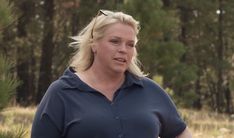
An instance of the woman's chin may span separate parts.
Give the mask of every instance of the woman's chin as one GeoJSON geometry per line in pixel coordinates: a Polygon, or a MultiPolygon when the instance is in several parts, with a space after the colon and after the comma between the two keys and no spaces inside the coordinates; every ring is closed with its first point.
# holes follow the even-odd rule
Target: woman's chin
{"type": "Polygon", "coordinates": [[[125,73],[127,69],[122,67],[117,67],[119,68],[114,68],[113,71],[114,72],[117,74],[124,74],[125,73]]]}

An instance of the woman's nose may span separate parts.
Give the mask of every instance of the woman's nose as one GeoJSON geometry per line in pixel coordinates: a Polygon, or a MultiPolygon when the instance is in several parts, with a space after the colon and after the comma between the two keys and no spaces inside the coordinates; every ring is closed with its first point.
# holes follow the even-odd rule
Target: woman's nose
{"type": "Polygon", "coordinates": [[[127,51],[127,45],[125,44],[121,44],[118,49],[119,52],[126,53],[127,51]]]}

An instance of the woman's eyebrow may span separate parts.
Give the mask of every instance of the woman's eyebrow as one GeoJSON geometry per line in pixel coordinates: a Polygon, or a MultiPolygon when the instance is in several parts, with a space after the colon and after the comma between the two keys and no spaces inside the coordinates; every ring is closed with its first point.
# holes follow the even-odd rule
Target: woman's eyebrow
{"type": "MultiPolygon", "coordinates": [[[[124,38],[122,37],[116,36],[112,36],[109,38],[122,39],[124,38]]],[[[126,40],[129,42],[133,42],[134,44],[135,40],[133,39],[128,40],[130,39],[126,40]]]]}

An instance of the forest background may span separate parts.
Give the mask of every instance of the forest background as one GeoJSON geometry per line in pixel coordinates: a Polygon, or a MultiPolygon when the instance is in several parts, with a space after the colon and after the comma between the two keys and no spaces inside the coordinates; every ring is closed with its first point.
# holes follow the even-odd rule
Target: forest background
{"type": "Polygon", "coordinates": [[[50,83],[58,78],[68,66],[69,60],[75,50],[68,46],[71,41],[70,37],[78,34],[81,29],[97,14],[99,9],[104,9],[118,11],[122,11],[131,15],[140,21],[141,29],[139,36],[139,42],[137,46],[139,53],[139,58],[142,63],[142,67],[145,72],[149,73],[149,77],[153,79],[163,87],[171,96],[178,107],[202,110],[205,109],[219,113],[226,113],[230,115],[234,113],[234,10],[234,2],[226,0],[205,0],[203,1],[191,0],[88,0],[0,0],[0,90],[0,110],[9,105],[16,105],[25,107],[34,106],[39,103],[50,83]]]}
{"type": "MultiPolygon", "coordinates": [[[[70,37],[76,35],[97,13],[99,9],[105,9],[123,11],[131,15],[141,22],[141,31],[139,35],[140,40],[137,47],[144,71],[150,74],[148,76],[154,79],[163,86],[174,99],[178,106],[201,109],[203,107],[219,112],[233,113],[234,73],[234,6],[234,2],[223,0],[208,0],[204,1],[188,0],[102,0],[39,0],[35,1],[29,0],[9,0],[11,5],[12,12],[11,16],[1,15],[1,21],[7,20],[7,16],[13,19],[7,24],[3,22],[0,26],[1,28],[0,45],[1,59],[6,64],[0,64],[1,68],[6,69],[5,73],[12,74],[14,78],[11,78],[20,82],[14,90],[12,86],[10,91],[15,91],[14,99],[15,103],[22,106],[29,106],[38,104],[44,94],[50,83],[59,77],[67,67],[72,54],[74,50],[68,46],[71,41],[70,37]],[[11,65],[6,68],[7,64],[11,65]]],[[[1,79],[3,78],[4,70],[1,73],[1,79]]],[[[10,83],[6,81],[1,80],[1,83],[10,83]]]]}

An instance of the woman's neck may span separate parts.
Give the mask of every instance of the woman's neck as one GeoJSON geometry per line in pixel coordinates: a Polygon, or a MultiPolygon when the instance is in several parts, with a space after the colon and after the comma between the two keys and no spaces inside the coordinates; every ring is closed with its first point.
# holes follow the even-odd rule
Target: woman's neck
{"type": "Polygon", "coordinates": [[[119,89],[124,82],[125,78],[125,74],[124,73],[120,74],[111,74],[111,75],[107,73],[97,69],[95,69],[91,67],[87,70],[83,72],[78,72],[76,73],[82,81],[89,85],[91,87],[102,93],[104,95],[111,101],[113,100],[113,96],[117,89],[119,89]]]}
{"type": "Polygon", "coordinates": [[[120,73],[110,72],[95,68],[91,67],[92,68],[89,68],[86,72],[88,76],[89,77],[93,79],[91,80],[97,81],[95,82],[111,85],[111,84],[115,85],[120,83],[122,84],[125,78],[125,74],[124,73],[120,73]]]}

